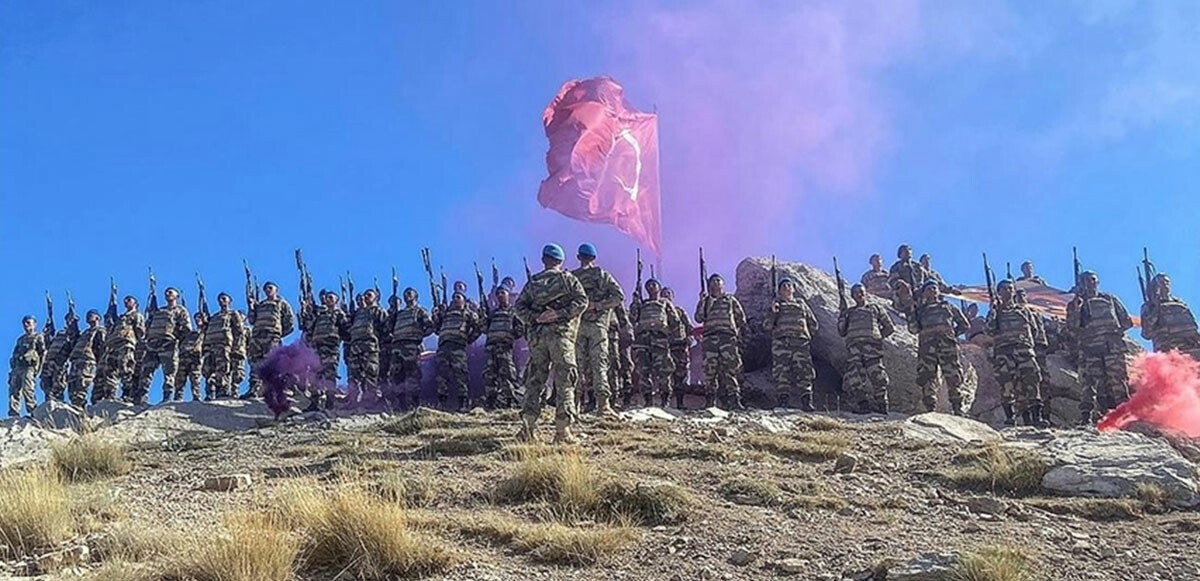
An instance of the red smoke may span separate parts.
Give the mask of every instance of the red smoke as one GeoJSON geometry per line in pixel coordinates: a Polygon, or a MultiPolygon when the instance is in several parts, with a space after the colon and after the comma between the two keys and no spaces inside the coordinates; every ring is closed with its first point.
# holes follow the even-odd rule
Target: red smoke
{"type": "Polygon", "coordinates": [[[1120,429],[1136,421],[1148,422],[1165,431],[1177,432],[1191,438],[1200,437],[1200,364],[1190,356],[1175,351],[1168,353],[1145,353],[1138,356],[1132,366],[1133,386],[1135,390],[1131,398],[1106,415],[1097,426],[1100,431],[1120,429]]]}

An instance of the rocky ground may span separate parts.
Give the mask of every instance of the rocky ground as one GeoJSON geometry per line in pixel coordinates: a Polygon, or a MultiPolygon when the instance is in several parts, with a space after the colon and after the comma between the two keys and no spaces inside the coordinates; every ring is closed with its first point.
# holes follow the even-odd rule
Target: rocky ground
{"type": "MultiPolygon", "coordinates": [[[[99,522],[63,547],[92,544],[117,527],[180,531],[188,543],[205,544],[230,514],[260,507],[289,486],[327,486],[346,478],[379,483],[399,475],[424,482],[428,488],[409,511],[432,540],[452,549],[457,563],[430,579],[761,579],[790,576],[803,579],[952,579],[946,568],[968,555],[1004,547],[1028,560],[1026,579],[1200,579],[1200,522],[1197,468],[1163,440],[1133,433],[1107,434],[1070,430],[1007,429],[999,433],[978,422],[942,415],[871,417],[756,411],[730,415],[715,409],[681,413],[653,408],[624,414],[620,421],[584,418],[577,452],[592,471],[628,485],[675,487],[687,501],[679,516],[634,526],[632,542],[585,565],[546,564],[531,553],[480,539],[454,524],[467,517],[495,515],[532,522],[554,519],[581,530],[601,526],[592,520],[551,515],[537,506],[498,503],[493,492],[530,453],[510,438],[517,428],[513,411],[452,416],[421,410],[422,423],[383,414],[331,417],[319,413],[274,422],[260,403],[172,404],[146,410],[100,409],[109,419],[92,427],[95,434],[126,446],[133,466],[128,473],[86,487],[99,522]],[[212,490],[215,476],[245,475],[222,490],[212,490]],[[1032,461],[1035,482],[1020,482],[1024,469],[1012,466],[1032,461]]],[[[64,410],[42,413],[42,423],[13,419],[0,424],[0,457],[17,469],[44,461],[47,444],[70,436],[52,426],[82,422],[64,410]]],[[[104,578],[97,550],[92,551],[45,578],[104,578]]],[[[37,574],[36,555],[7,555],[0,577],[37,574]]]]}

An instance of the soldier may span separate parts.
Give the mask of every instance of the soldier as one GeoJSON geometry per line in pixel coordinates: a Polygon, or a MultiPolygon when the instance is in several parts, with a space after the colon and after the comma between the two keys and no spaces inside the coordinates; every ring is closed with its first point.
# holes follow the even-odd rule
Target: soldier
{"type": "Polygon", "coordinates": [[[205,379],[206,391],[216,399],[222,399],[234,396],[242,377],[235,377],[234,365],[235,353],[244,348],[247,331],[244,315],[240,311],[231,308],[232,296],[222,291],[217,298],[219,309],[209,317],[205,323],[202,350],[202,373],[205,379]]]}
{"type": "Polygon", "coordinates": [[[805,301],[795,295],[795,283],[786,277],[778,285],[777,295],[763,324],[764,329],[772,335],[772,376],[777,388],[778,407],[788,409],[793,402],[799,402],[800,409],[807,412],[815,411],[812,405],[812,390],[815,373],[811,352],[811,339],[819,327],[814,314],[805,301]]]}
{"type": "Polygon", "coordinates": [[[514,342],[525,334],[523,322],[515,316],[515,312],[511,305],[510,293],[508,288],[501,286],[495,289],[496,305],[490,312],[485,312],[484,326],[486,333],[485,351],[487,357],[483,373],[487,409],[491,410],[497,407],[509,408],[515,404],[515,392],[517,377],[515,362],[513,354],[514,342]]]}
{"type": "MultiPolygon", "coordinates": [[[[380,371],[379,375],[381,382],[385,382],[391,377],[392,355],[391,334],[387,333],[381,340],[380,367],[380,371]]],[[[394,294],[388,297],[387,320],[387,328],[391,330],[391,322],[396,313],[400,310],[401,297],[394,294]]],[[[392,394],[384,394],[386,399],[392,394]]],[[[398,400],[394,403],[400,403],[398,400]]]]}
{"type": "Polygon", "coordinates": [[[64,319],[64,328],[55,332],[51,332],[52,326],[48,325],[43,331],[44,339],[48,346],[47,352],[41,373],[41,386],[47,401],[52,400],[63,402],[67,384],[68,360],[75,341],[80,332],[78,318],[74,313],[68,312],[64,319]]]}
{"type": "Polygon", "coordinates": [[[933,269],[931,263],[931,255],[927,253],[921,255],[919,262],[927,280],[933,280],[938,283],[939,289],[943,292],[948,292],[952,289],[945,282],[940,273],[933,269]]]}
{"type": "Polygon", "coordinates": [[[1021,282],[1028,282],[1039,285],[1045,286],[1047,283],[1043,278],[1035,274],[1034,269],[1034,262],[1026,260],[1022,263],[1020,267],[1022,274],[1017,280],[1021,282]]]}
{"type": "Polygon", "coordinates": [[[342,343],[348,336],[350,325],[349,317],[338,304],[339,298],[336,293],[321,290],[319,294],[321,305],[314,309],[311,300],[301,306],[301,325],[306,337],[306,343],[315,350],[320,360],[320,369],[318,375],[319,384],[309,393],[310,403],[305,411],[319,411],[323,399],[327,408],[331,408],[334,402],[333,393],[339,378],[338,371],[340,350],[342,343]]]}
{"type": "Polygon", "coordinates": [[[645,284],[646,298],[636,297],[629,310],[631,322],[634,328],[635,338],[633,346],[635,387],[642,394],[645,407],[653,406],[654,392],[660,393],[661,405],[665,407],[669,396],[671,380],[675,368],[670,349],[672,334],[677,332],[680,326],[675,306],[661,296],[661,284],[655,279],[648,279],[645,284]]]}
{"type": "Polygon", "coordinates": [[[893,290],[893,306],[898,310],[904,313],[908,313],[916,302],[914,294],[920,292],[925,280],[925,273],[919,262],[912,261],[912,251],[910,245],[904,244],[899,247],[897,251],[898,260],[891,267],[889,271],[889,285],[893,290]]]}
{"type": "Polygon", "coordinates": [[[360,398],[368,400],[380,398],[379,388],[380,354],[382,340],[387,336],[387,314],[378,304],[378,297],[373,289],[369,289],[362,294],[362,305],[356,309],[351,320],[346,358],[350,381],[360,389],[360,398]]]}
{"type": "Polygon", "coordinates": [[[883,360],[883,340],[892,334],[895,329],[892,320],[881,306],[867,303],[865,285],[856,284],[851,287],[851,294],[854,304],[839,313],[838,334],[846,339],[847,359],[846,371],[843,381],[843,387],[855,406],[855,413],[888,413],[888,402],[887,389],[889,380],[883,360]]]}
{"type": "Polygon", "coordinates": [[[458,292],[463,294],[465,304],[467,309],[472,311],[478,314],[478,306],[475,301],[468,296],[469,287],[465,281],[455,280],[452,286],[452,292],[458,292]]]}
{"type": "Polygon", "coordinates": [[[454,291],[451,301],[446,307],[434,307],[433,322],[438,334],[437,355],[438,372],[437,383],[439,405],[444,411],[451,395],[457,396],[457,411],[464,412],[470,410],[468,375],[468,365],[466,348],[477,339],[480,333],[480,325],[477,310],[468,307],[465,294],[459,291],[454,291]]]}
{"type": "Polygon", "coordinates": [[[1147,289],[1150,299],[1143,304],[1141,311],[1142,337],[1152,342],[1153,349],[1158,352],[1165,352],[1176,349],[1197,358],[1200,354],[1200,336],[1195,319],[1187,304],[1181,299],[1171,294],[1171,282],[1169,276],[1160,273],[1153,278],[1147,289]]]}
{"type": "Polygon", "coordinates": [[[1083,388],[1083,396],[1080,405],[1080,425],[1092,425],[1097,410],[1102,415],[1129,397],[1127,370],[1128,349],[1124,337],[1124,332],[1132,327],[1132,321],[1120,300],[1112,294],[1098,292],[1098,277],[1093,271],[1084,271],[1080,277],[1080,292],[1072,302],[1074,307],[1068,310],[1068,327],[1078,339],[1080,377],[1083,388]]]}
{"type": "Polygon", "coordinates": [[[271,351],[282,343],[282,339],[291,334],[294,330],[295,318],[292,308],[288,302],[279,296],[277,284],[267,281],[263,286],[265,300],[252,300],[248,314],[248,321],[252,327],[247,347],[247,353],[251,368],[249,387],[241,399],[252,399],[262,397],[263,384],[259,375],[259,369],[271,351]]]}
{"type": "Polygon", "coordinates": [[[634,339],[633,330],[626,307],[622,304],[613,309],[613,318],[609,330],[610,352],[610,361],[614,361],[617,365],[610,365],[610,390],[614,405],[619,394],[623,408],[629,408],[631,401],[631,392],[633,371],[632,346],[634,339]]]}
{"type": "Polygon", "coordinates": [[[1040,393],[1041,371],[1036,359],[1035,344],[1045,342],[1044,332],[1031,309],[1016,301],[1014,295],[1014,282],[1002,279],[996,288],[996,304],[990,309],[987,319],[987,333],[993,337],[992,354],[992,364],[996,378],[1001,387],[1001,401],[1005,416],[1005,425],[1011,426],[1015,424],[1015,412],[1020,414],[1024,425],[1040,427],[1045,427],[1041,414],[1041,398],[1040,393]]]}
{"type": "Polygon", "coordinates": [[[13,417],[19,416],[22,399],[27,413],[31,413],[36,404],[34,389],[37,377],[40,372],[45,357],[46,347],[44,336],[37,332],[36,317],[26,315],[22,320],[24,333],[17,339],[10,361],[9,388],[9,403],[8,416],[13,417]]]}
{"type": "Polygon", "coordinates": [[[933,411],[936,405],[935,381],[940,370],[947,385],[951,412],[955,415],[962,415],[962,394],[960,390],[963,378],[963,370],[956,336],[964,334],[970,325],[960,309],[943,298],[936,281],[926,281],[921,288],[920,301],[909,314],[908,321],[909,330],[918,336],[918,357],[917,382],[922,391],[922,400],[927,411],[933,411]]]}
{"type": "Polygon", "coordinates": [[[741,399],[739,377],[742,371],[742,362],[739,345],[739,340],[747,324],[745,313],[741,303],[733,296],[725,293],[723,277],[714,273],[707,281],[707,292],[702,291],[694,315],[694,320],[703,327],[701,341],[704,359],[706,398],[706,407],[712,407],[715,396],[720,398],[723,405],[730,409],[744,409],[741,399]]]}
{"type": "Polygon", "coordinates": [[[87,405],[89,389],[91,388],[96,375],[97,361],[103,353],[105,341],[105,329],[100,325],[101,319],[99,312],[90,309],[85,316],[88,327],[81,331],[73,346],[69,359],[70,368],[69,377],[69,400],[72,405],[81,409],[87,405]]]}
{"type": "Polygon", "coordinates": [[[179,342],[191,329],[190,317],[186,309],[178,304],[179,292],[173,287],[168,287],[164,293],[167,305],[155,308],[153,304],[148,312],[149,318],[146,339],[146,348],[140,365],[137,392],[133,397],[133,403],[140,405],[148,403],[148,394],[155,370],[161,367],[163,375],[163,401],[170,401],[174,392],[176,375],[178,368],[179,342]]]}
{"type": "Polygon", "coordinates": [[[420,405],[421,378],[420,358],[423,340],[432,334],[434,329],[430,314],[418,303],[419,295],[414,288],[408,287],[403,292],[404,307],[391,316],[390,327],[390,341],[392,352],[389,380],[393,387],[407,391],[410,398],[412,408],[416,410],[420,405]]]}
{"type": "Polygon", "coordinates": [[[231,397],[237,397],[239,389],[247,377],[249,343],[252,330],[247,314],[237,309],[237,312],[240,316],[244,328],[234,343],[230,355],[230,376],[229,383],[231,397]]]}
{"type": "Polygon", "coordinates": [[[1028,307],[1027,294],[1025,289],[1017,288],[1013,299],[1017,304],[1026,306],[1033,312],[1035,325],[1034,338],[1034,348],[1035,358],[1040,372],[1039,393],[1042,400],[1039,415],[1040,420],[1048,426],[1048,422],[1045,399],[1049,398],[1052,392],[1048,362],[1048,355],[1052,350],[1052,340],[1057,340],[1057,331],[1058,325],[1056,319],[1045,317],[1028,307]]]}
{"type": "MultiPolygon", "coordinates": [[[[192,401],[197,401],[201,399],[201,391],[203,356],[204,328],[207,321],[203,312],[198,311],[192,315],[195,327],[187,332],[179,343],[179,381],[174,390],[173,401],[183,401],[184,388],[190,386],[192,401]]],[[[211,399],[211,393],[207,393],[206,399],[211,399]]],[[[211,387],[206,387],[206,391],[211,392],[211,387]]]]}
{"type": "Polygon", "coordinates": [[[610,363],[606,346],[609,323],[612,317],[612,310],[625,301],[624,290],[611,274],[595,264],[598,252],[592,244],[584,243],[579,246],[577,256],[580,266],[572,272],[588,294],[589,304],[581,318],[576,346],[576,359],[580,369],[579,395],[586,395],[588,402],[584,410],[595,409],[599,415],[611,415],[616,414],[611,405],[611,395],[607,380],[610,363]]]}
{"type": "Polygon", "coordinates": [[[665,287],[662,291],[662,295],[675,309],[678,323],[676,328],[670,335],[671,356],[674,363],[674,370],[672,374],[671,383],[676,409],[684,410],[684,398],[689,387],[690,347],[694,328],[690,318],[685,309],[674,303],[675,295],[673,290],[665,287]]]}
{"type": "Polygon", "coordinates": [[[535,439],[536,427],[543,403],[543,392],[552,371],[557,392],[555,443],[571,443],[576,441],[570,429],[576,418],[575,391],[578,380],[578,372],[575,359],[575,341],[581,316],[588,305],[587,293],[575,276],[561,267],[566,257],[563,250],[558,244],[548,244],[543,249],[542,256],[543,270],[532,276],[523,289],[515,306],[516,316],[526,324],[530,358],[527,367],[525,380],[526,388],[522,414],[523,425],[517,436],[518,440],[529,441],[535,439]]]}
{"type": "Polygon", "coordinates": [[[889,299],[893,297],[893,290],[889,281],[890,276],[889,271],[884,268],[882,256],[878,254],[872,254],[869,260],[870,269],[863,274],[860,280],[862,285],[867,291],[876,296],[889,299]]]}
{"type": "Polygon", "coordinates": [[[138,391],[136,373],[136,355],[139,349],[139,345],[145,342],[146,322],[135,297],[128,295],[123,298],[125,312],[118,316],[114,293],[111,297],[105,316],[106,341],[98,371],[98,380],[92,396],[92,403],[116,398],[119,384],[122,398],[128,401],[133,401],[138,391]]]}

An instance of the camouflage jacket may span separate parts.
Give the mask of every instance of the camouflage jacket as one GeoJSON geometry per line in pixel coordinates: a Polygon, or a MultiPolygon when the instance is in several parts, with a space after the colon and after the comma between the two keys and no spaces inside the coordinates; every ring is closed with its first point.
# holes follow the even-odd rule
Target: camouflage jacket
{"type": "Polygon", "coordinates": [[[302,314],[302,326],[305,331],[307,342],[312,345],[336,345],[346,339],[349,335],[351,321],[345,311],[338,307],[330,308],[323,305],[316,309],[306,308],[302,314]]]}
{"type": "Polygon", "coordinates": [[[838,314],[838,334],[848,340],[863,339],[881,340],[894,333],[895,327],[890,317],[882,306],[868,303],[861,306],[854,304],[838,314]]]}
{"type": "Polygon", "coordinates": [[[1124,331],[1133,327],[1132,321],[1122,302],[1116,296],[1106,293],[1097,293],[1090,296],[1077,295],[1072,308],[1068,308],[1068,326],[1073,332],[1082,346],[1107,342],[1109,338],[1123,335],[1124,331]]]}
{"type": "Polygon", "coordinates": [[[621,286],[611,274],[598,266],[593,265],[575,269],[572,273],[578,280],[586,292],[589,304],[581,317],[581,323],[592,323],[600,325],[607,325],[611,316],[612,309],[624,302],[624,292],[621,286]]]}
{"type": "Polygon", "coordinates": [[[205,334],[204,329],[194,329],[185,334],[179,345],[179,356],[181,360],[192,361],[194,362],[202,359],[203,345],[205,334]]]}
{"type": "Polygon", "coordinates": [[[781,338],[786,337],[804,339],[810,339],[820,326],[811,309],[803,299],[794,298],[786,302],[777,298],[773,303],[763,322],[764,330],[771,332],[773,338],[781,338]]]}
{"type": "Polygon", "coordinates": [[[185,308],[178,304],[173,306],[164,306],[150,312],[147,333],[147,339],[161,339],[177,341],[183,338],[191,328],[190,316],[185,308]]]}
{"type": "Polygon", "coordinates": [[[446,344],[464,346],[474,342],[478,337],[481,331],[477,308],[471,308],[464,303],[463,308],[456,308],[452,306],[437,309],[434,314],[433,321],[437,330],[439,346],[446,344]]]}
{"type": "Polygon", "coordinates": [[[676,316],[678,323],[674,332],[671,333],[671,344],[677,347],[690,344],[691,336],[694,330],[694,327],[689,316],[684,308],[677,305],[673,305],[676,312],[676,316]]]}
{"type": "Polygon", "coordinates": [[[890,297],[893,291],[889,281],[890,276],[888,271],[882,268],[876,270],[872,268],[864,273],[860,278],[860,282],[867,291],[874,295],[884,297],[890,297]]]}
{"type": "Polygon", "coordinates": [[[43,340],[48,344],[46,356],[46,361],[52,361],[62,365],[68,361],[79,331],[71,326],[67,327],[54,333],[48,337],[48,341],[43,340]]]}
{"type": "Polygon", "coordinates": [[[993,347],[1001,349],[1010,348],[1027,348],[1031,349],[1036,345],[1045,343],[1044,330],[1037,320],[1037,315],[1030,309],[1023,305],[1011,303],[1004,305],[996,305],[990,310],[986,319],[986,331],[994,340],[993,347]]]}
{"type": "Polygon", "coordinates": [[[1144,303],[1141,310],[1142,337],[1153,342],[1155,351],[1166,351],[1174,348],[1193,347],[1197,345],[1198,336],[1197,323],[1187,304],[1179,298],[1172,296],[1164,300],[1155,300],[1144,303]]]}
{"type": "Polygon", "coordinates": [[[291,334],[294,330],[295,318],[293,310],[289,303],[281,298],[273,299],[266,299],[255,302],[248,314],[248,320],[252,327],[252,335],[259,337],[283,338],[291,334]]]}
{"type": "Polygon", "coordinates": [[[739,300],[731,294],[726,293],[719,297],[712,297],[706,294],[700,299],[694,313],[696,323],[703,325],[703,335],[722,334],[730,334],[738,336],[747,325],[745,312],[739,300]]]}
{"type": "Polygon", "coordinates": [[[580,318],[588,304],[586,291],[574,275],[560,268],[551,268],[533,275],[521,291],[514,308],[517,317],[522,320],[531,336],[541,332],[564,333],[574,337],[577,332],[580,318]],[[536,321],[545,311],[554,311],[556,316],[554,321],[544,323],[536,321]]]}
{"type": "Polygon", "coordinates": [[[387,327],[388,319],[387,313],[378,305],[364,306],[356,309],[351,321],[349,335],[351,343],[380,346],[387,337],[388,331],[387,327]]]}
{"type": "Polygon", "coordinates": [[[893,290],[897,289],[901,281],[907,283],[914,294],[918,293],[926,278],[926,275],[920,263],[909,259],[911,260],[897,260],[891,267],[889,271],[889,285],[893,290]]]}
{"type": "Polygon", "coordinates": [[[943,298],[933,301],[926,300],[915,306],[909,316],[908,325],[909,331],[922,337],[931,336],[943,336],[956,337],[966,332],[969,327],[969,322],[960,309],[943,298]]]}
{"type": "Polygon", "coordinates": [[[410,307],[406,306],[390,315],[390,339],[392,343],[405,342],[420,342],[433,333],[434,327],[431,317],[426,309],[419,305],[414,305],[410,307]]]}
{"type": "Polygon", "coordinates": [[[100,326],[86,328],[81,331],[79,336],[75,342],[69,358],[71,362],[96,362],[102,355],[105,342],[105,329],[100,326]]]}
{"type": "Polygon", "coordinates": [[[25,369],[32,368],[40,370],[46,354],[46,345],[42,333],[35,332],[31,334],[22,334],[17,340],[10,361],[10,367],[14,369],[25,369]]]}
{"type": "Polygon", "coordinates": [[[631,303],[629,313],[636,338],[651,334],[664,335],[672,339],[676,339],[679,333],[681,325],[678,319],[678,312],[675,306],[664,298],[653,299],[648,298],[631,303]]]}
{"type": "Polygon", "coordinates": [[[524,336],[524,323],[515,315],[515,311],[511,306],[506,308],[493,308],[486,316],[484,325],[486,336],[486,346],[493,347],[510,348],[517,338],[524,336]]]}
{"type": "Polygon", "coordinates": [[[107,330],[107,347],[112,348],[118,346],[134,346],[145,338],[147,330],[145,316],[139,311],[133,310],[122,313],[107,330]]]}
{"type": "Polygon", "coordinates": [[[215,347],[236,349],[245,344],[246,324],[244,315],[239,311],[232,309],[219,310],[210,316],[205,326],[203,338],[203,347],[215,347]]]}

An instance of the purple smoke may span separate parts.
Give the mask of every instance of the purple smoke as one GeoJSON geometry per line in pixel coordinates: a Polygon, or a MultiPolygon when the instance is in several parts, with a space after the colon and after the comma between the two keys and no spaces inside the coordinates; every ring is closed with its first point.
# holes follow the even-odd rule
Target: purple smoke
{"type": "Polygon", "coordinates": [[[268,406],[278,417],[290,408],[293,393],[298,390],[304,390],[319,383],[318,372],[320,368],[320,359],[314,351],[302,342],[297,342],[289,345],[282,345],[274,349],[269,353],[260,370],[260,376],[264,384],[264,398],[268,406]]]}

